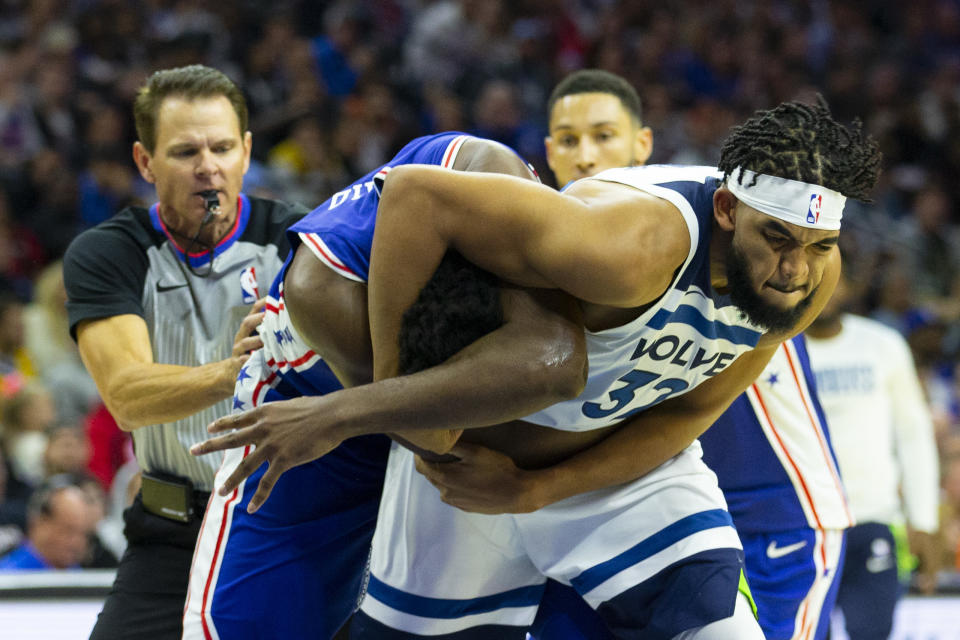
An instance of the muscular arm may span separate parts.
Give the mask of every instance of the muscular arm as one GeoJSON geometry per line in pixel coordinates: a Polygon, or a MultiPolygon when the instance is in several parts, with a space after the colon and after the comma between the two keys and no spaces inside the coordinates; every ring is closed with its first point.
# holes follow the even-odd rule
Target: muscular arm
{"type": "Polygon", "coordinates": [[[247,337],[259,321],[261,315],[256,311],[245,318],[234,345],[234,353],[231,358],[195,367],[154,363],[146,322],[132,313],[81,322],[77,330],[78,346],[82,360],[95,382],[102,398],[121,428],[128,431],[145,426],[185,418],[231,395],[237,373],[247,357],[245,353],[261,344],[257,337],[247,337]]]}
{"type": "MultiPolygon", "coordinates": [[[[508,289],[503,295],[504,326],[478,340],[443,364],[412,375],[348,389],[332,394],[266,404],[247,412],[220,419],[211,425],[211,433],[236,428],[236,432],[208,440],[192,450],[197,455],[251,443],[257,446],[219,490],[228,492],[267,459],[271,462],[249,507],[254,511],[265,500],[277,478],[287,469],[324,455],[345,438],[366,433],[394,432],[429,450],[445,451],[454,443],[461,429],[499,423],[578,395],[585,381],[586,357],[580,309],[573,299],[557,291],[526,292],[508,289]]],[[[368,380],[370,363],[365,303],[358,296],[365,286],[339,277],[304,249],[299,250],[285,281],[287,306],[299,334],[324,358],[347,386],[368,380]]],[[[462,147],[455,169],[495,171],[531,177],[526,165],[502,145],[472,139],[462,147]]]]}
{"type": "Polygon", "coordinates": [[[588,180],[574,186],[565,195],[533,183],[502,176],[447,172],[427,167],[394,168],[387,180],[380,208],[371,261],[369,303],[376,379],[387,377],[396,373],[396,341],[403,311],[411,305],[449,247],[455,249],[472,262],[506,280],[526,286],[558,288],[584,300],[624,307],[641,306],[663,293],[674,272],[686,256],[690,241],[687,229],[674,205],[629,187],[588,180]]]}
{"type": "Polygon", "coordinates": [[[305,397],[265,404],[249,411],[216,420],[209,429],[214,433],[236,429],[231,433],[210,439],[190,450],[196,455],[252,444],[257,445],[219,489],[224,496],[268,459],[270,464],[248,508],[254,512],[267,498],[278,477],[289,468],[323,456],[348,437],[372,433],[396,433],[420,447],[442,452],[452,447],[461,429],[496,424],[578,395],[585,381],[586,361],[584,338],[577,305],[569,298],[555,291],[509,293],[505,298],[505,324],[459,352],[443,364],[409,375],[346,389],[328,395],[305,397]]]}
{"type": "Polygon", "coordinates": [[[773,347],[751,351],[740,357],[721,374],[703,383],[688,393],[666,401],[629,419],[606,440],[558,465],[544,470],[545,475],[539,482],[546,504],[577,494],[630,481],[648,473],[682,451],[716,421],[737,396],[744,392],[761,373],[777,348],[773,347]]]}
{"type": "Polygon", "coordinates": [[[372,359],[367,312],[367,286],[363,283],[347,279],[337,274],[315,257],[306,244],[300,244],[284,279],[284,297],[287,310],[296,330],[313,351],[321,355],[343,385],[349,387],[365,384],[372,380],[372,359]]]}
{"type": "MultiPolygon", "coordinates": [[[[343,384],[348,387],[364,384],[373,380],[372,355],[367,304],[367,285],[340,277],[316,258],[305,243],[299,247],[284,280],[286,306],[295,328],[313,350],[321,354],[343,384]]],[[[532,180],[534,176],[522,159],[504,145],[484,139],[470,138],[462,146],[453,167],[456,171],[475,172],[490,172],[532,180]]]]}
{"type": "MultiPolygon", "coordinates": [[[[442,492],[446,501],[465,510],[492,513],[531,511],[573,495],[631,481],[649,472],[681,451],[708,428],[722,413],[761,373],[784,337],[768,334],[761,338],[758,348],[743,355],[719,375],[685,394],[668,400],[624,422],[617,431],[601,442],[552,467],[534,471],[522,470],[496,452],[470,445],[459,445],[451,451],[463,460],[455,464],[434,464],[419,462],[418,467],[442,492]]],[[[806,328],[821,311],[833,292],[840,272],[840,253],[836,249],[825,267],[823,280],[808,310],[793,329],[783,336],[792,336],[806,328]]]]}
{"type": "MultiPolygon", "coordinates": [[[[442,453],[450,448],[463,428],[491,425],[529,413],[578,394],[585,379],[585,348],[578,304],[563,293],[544,290],[529,292],[510,288],[503,293],[504,325],[457,354],[445,364],[417,374],[347,392],[302,400],[304,410],[336,414],[344,437],[394,431],[421,448],[442,453]],[[444,429],[455,424],[458,429],[444,429]]],[[[315,258],[305,244],[300,246],[284,282],[286,305],[296,329],[314,351],[321,354],[346,388],[363,385],[371,381],[371,359],[366,307],[366,285],[343,278],[315,258]]]]}
{"type": "Polygon", "coordinates": [[[606,439],[554,466],[532,471],[519,469],[497,452],[470,445],[458,445],[451,450],[463,461],[450,464],[435,464],[418,461],[418,469],[440,488],[444,500],[464,510],[484,513],[529,512],[571,496],[632,481],[648,473],[685,449],[717,419],[735,398],[758,377],[777,348],[760,348],[741,356],[721,374],[703,383],[688,393],[668,400],[628,419],[606,439]]]}

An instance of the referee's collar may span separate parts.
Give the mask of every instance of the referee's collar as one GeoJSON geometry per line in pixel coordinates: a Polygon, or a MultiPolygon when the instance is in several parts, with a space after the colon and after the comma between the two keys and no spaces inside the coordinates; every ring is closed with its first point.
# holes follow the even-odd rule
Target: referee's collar
{"type": "Polygon", "coordinates": [[[149,210],[151,222],[154,229],[164,234],[178,258],[185,262],[189,260],[190,267],[202,267],[210,262],[212,258],[218,256],[232,246],[242,235],[248,223],[250,214],[250,203],[246,194],[240,193],[238,197],[238,211],[234,225],[228,233],[217,243],[211,255],[211,251],[191,252],[189,256],[185,253],[185,249],[171,233],[159,215],[159,203],[154,203],[149,210]]]}

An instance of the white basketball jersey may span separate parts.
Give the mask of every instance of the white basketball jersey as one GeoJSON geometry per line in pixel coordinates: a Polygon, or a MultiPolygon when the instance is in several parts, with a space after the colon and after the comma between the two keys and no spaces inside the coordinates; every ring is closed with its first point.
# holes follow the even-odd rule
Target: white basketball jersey
{"type": "Polygon", "coordinates": [[[584,391],[575,399],[559,403],[525,418],[528,422],[570,431],[585,431],[615,424],[670,397],[684,393],[721,372],[743,353],[754,348],[764,330],[749,322],[728,297],[717,294],[711,287],[709,252],[713,213],[713,195],[720,183],[721,175],[715,168],[652,165],[604,171],[593,178],[628,185],[669,201],[679,209],[690,233],[690,252],[664,295],[640,316],[626,325],[596,332],[586,332],[590,375],[584,391]]]}

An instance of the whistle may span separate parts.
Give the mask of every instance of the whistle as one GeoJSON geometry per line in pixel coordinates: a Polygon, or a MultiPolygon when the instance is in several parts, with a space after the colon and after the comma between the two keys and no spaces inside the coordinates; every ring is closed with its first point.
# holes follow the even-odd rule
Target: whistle
{"type": "Polygon", "coordinates": [[[218,215],[221,213],[217,190],[204,190],[199,193],[204,199],[204,205],[207,214],[218,215]]]}

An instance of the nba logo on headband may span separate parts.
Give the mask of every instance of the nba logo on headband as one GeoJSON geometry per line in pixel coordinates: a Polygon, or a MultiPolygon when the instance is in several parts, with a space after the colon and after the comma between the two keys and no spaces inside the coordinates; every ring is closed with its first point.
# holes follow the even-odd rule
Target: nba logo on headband
{"type": "Polygon", "coordinates": [[[754,172],[737,166],[731,173],[723,185],[740,201],[762,213],[775,217],[798,226],[826,230],[839,230],[846,198],[840,193],[823,186],[754,172]]]}
{"type": "Polygon", "coordinates": [[[811,194],[806,221],[811,224],[815,224],[819,222],[820,215],[822,207],[822,196],[818,194],[811,194]]]}

